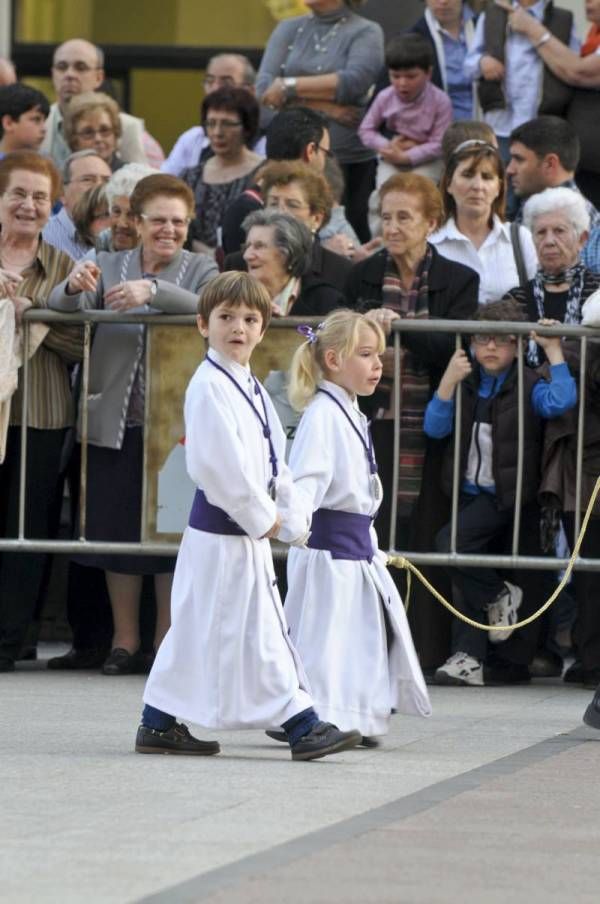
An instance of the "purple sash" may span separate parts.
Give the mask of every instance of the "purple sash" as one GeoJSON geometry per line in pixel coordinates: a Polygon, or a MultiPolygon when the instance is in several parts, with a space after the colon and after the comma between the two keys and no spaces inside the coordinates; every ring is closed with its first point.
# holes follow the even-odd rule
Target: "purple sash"
{"type": "Polygon", "coordinates": [[[202,490],[197,488],[189,518],[189,526],[195,529],[215,534],[228,535],[247,536],[246,532],[221,509],[210,504],[202,490]]]}
{"type": "Polygon", "coordinates": [[[373,543],[370,534],[371,516],[348,512],[325,509],[319,509],[312,514],[311,533],[307,544],[308,548],[329,550],[333,559],[360,560],[366,560],[370,563],[373,557],[373,543]]]}

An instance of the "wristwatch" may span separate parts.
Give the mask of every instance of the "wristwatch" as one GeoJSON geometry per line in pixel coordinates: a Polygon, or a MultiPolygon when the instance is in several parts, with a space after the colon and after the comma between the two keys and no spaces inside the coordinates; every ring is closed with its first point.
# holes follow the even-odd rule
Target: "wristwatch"
{"type": "Polygon", "coordinates": [[[150,279],[150,300],[153,300],[157,294],[158,288],[158,284],[156,279],[152,279],[151,281],[150,279]]]}
{"type": "Polygon", "coordinates": [[[286,100],[292,99],[297,97],[297,77],[286,77],[282,79],[283,83],[284,95],[286,100]]]}

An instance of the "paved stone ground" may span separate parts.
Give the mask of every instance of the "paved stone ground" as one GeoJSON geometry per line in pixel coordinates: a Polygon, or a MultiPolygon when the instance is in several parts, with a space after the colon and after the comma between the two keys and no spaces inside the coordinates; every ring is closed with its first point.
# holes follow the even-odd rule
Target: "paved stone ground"
{"type": "Polygon", "coordinates": [[[33,662],[0,679],[1,709],[5,728],[0,737],[3,830],[0,848],[1,902],[186,904],[200,901],[223,904],[336,904],[340,902],[384,904],[532,904],[597,903],[600,899],[600,745],[600,734],[581,726],[581,716],[591,693],[551,679],[516,688],[431,688],[434,716],[429,720],[396,716],[383,750],[355,750],[314,763],[292,763],[284,747],[268,740],[261,732],[221,733],[222,755],[209,759],[135,756],[133,743],[140,707],[143,678],[109,678],[90,672],[73,675],[47,672],[33,662]]]}

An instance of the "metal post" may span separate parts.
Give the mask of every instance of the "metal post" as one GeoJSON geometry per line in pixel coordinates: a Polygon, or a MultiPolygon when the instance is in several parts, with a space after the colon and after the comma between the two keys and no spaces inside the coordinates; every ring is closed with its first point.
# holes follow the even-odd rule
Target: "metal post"
{"type": "Polygon", "coordinates": [[[395,329],[394,334],[394,412],[393,463],[392,486],[392,494],[388,549],[395,550],[398,499],[400,438],[401,394],[401,354],[400,335],[399,331],[395,329]]]}
{"type": "Polygon", "coordinates": [[[144,377],[144,415],[143,448],[142,493],[140,536],[142,542],[147,541],[147,514],[148,494],[147,479],[148,447],[150,412],[150,388],[151,374],[149,365],[151,345],[152,327],[148,325],[146,328],[145,339],[144,366],[145,370],[144,377]]]}
{"type": "MultiPolygon", "coordinates": [[[[452,483],[451,535],[450,550],[452,554],[456,554],[458,507],[460,475],[461,434],[462,416],[462,382],[458,384],[455,395],[454,442],[454,453],[452,483]]],[[[459,333],[455,333],[455,347],[457,351],[461,346],[461,337],[459,333]]]]}
{"type": "Polygon", "coordinates": [[[587,365],[587,337],[581,337],[580,352],[579,391],[579,401],[576,454],[576,477],[575,500],[575,519],[574,536],[572,540],[573,546],[579,534],[581,518],[582,461],[583,456],[585,417],[586,363],[587,365]]]}
{"type": "Polygon", "coordinates": [[[19,540],[24,540],[25,518],[26,483],[28,413],[29,401],[29,360],[30,324],[24,319],[20,325],[23,332],[23,373],[22,390],[20,463],[19,488],[18,531],[19,540]]]}
{"type": "Polygon", "coordinates": [[[84,349],[81,400],[81,452],[80,475],[79,528],[80,533],[79,539],[84,541],[86,537],[87,503],[88,452],[88,407],[89,385],[89,370],[91,335],[91,323],[87,320],[84,325],[84,349]]]}
{"type": "Polygon", "coordinates": [[[524,439],[524,368],[522,335],[517,335],[517,357],[518,421],[517,444],[517,471],[515,493],[515,505],[513,525],[512,550],[512,556],[518,555],[518,551],[520,535],[523,479],[524,439]]]}

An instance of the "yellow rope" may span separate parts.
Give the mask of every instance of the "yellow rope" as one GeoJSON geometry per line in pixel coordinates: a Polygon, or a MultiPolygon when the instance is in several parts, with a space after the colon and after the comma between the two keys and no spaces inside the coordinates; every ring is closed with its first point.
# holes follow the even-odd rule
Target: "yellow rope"
{"type": "MultiPolygon", "coordinates": [[[[600,477],[598,477],[586,510],[579,534],[563,577],[550,597],[535,613],[511,626],[514,629],[521,628],[531,623],[542,615],[554,602],[568,582],[580,549],[596,499],[600,490],[600,477]]],[[[407,570],[407,598],[406,607],[408,611],[408,600],[410,596],[410,577],[413,573],[439,602],[451,612],[455,617],[472,626],[489,632],[506,630],[506,626],[491,626],[477,622],[460,612],[450,603],[432,586],[419,569],[403,556],[389,556],[386,564],[407,570]]]]}

